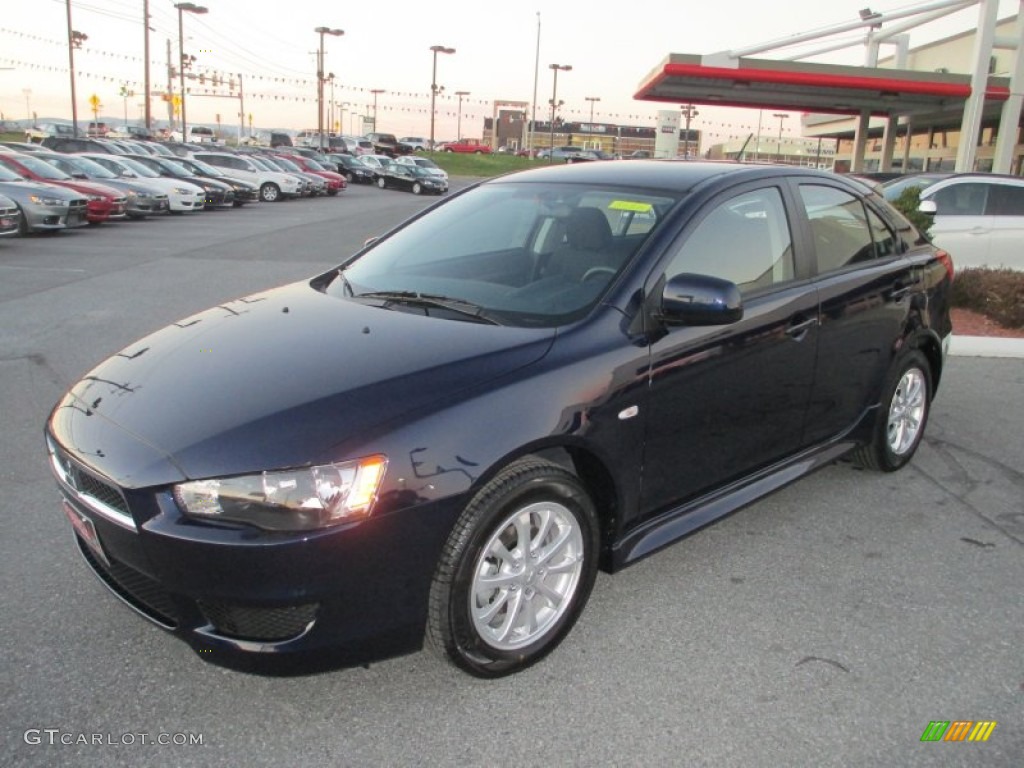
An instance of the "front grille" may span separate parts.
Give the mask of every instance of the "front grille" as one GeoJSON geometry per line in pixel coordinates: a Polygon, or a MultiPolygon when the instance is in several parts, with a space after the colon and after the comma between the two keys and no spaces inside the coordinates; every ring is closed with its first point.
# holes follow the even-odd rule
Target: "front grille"
{"type": "Polygon", "coordinates": [[[171,597],[156,581],[112,558],[109,566],[101,562],[81,539],[76,535],[79,550],[97,576],[116,594],[124,601],[151,620],[169,629],[174,629],[178,623],[178,613],[171,597]]]}
{"type": "Polygon", "coordinates": [[[96,500],[130,518],[131,514],[125,498],[117,487],[94,474],[72,459],[61,449],[54,446],[54,455],[63,475],[63,480],[82,495],[96,500]]]}
{"type": "Polygon", "coordinates": [[[219,634],[236,639],[256,641],[282,641],[301,635],[314,620],[319,606],[315,603],[275,608],[264,608],[240,606],[216,601],[199,600],[198,604],[202,613],[219,634]]]}
{"type": "Polygon", "coordinates": [[[86,212],[88,201],[84,199],[75,199],[69,202],[69,212],[77,212],[83,214],[86,212]]]}

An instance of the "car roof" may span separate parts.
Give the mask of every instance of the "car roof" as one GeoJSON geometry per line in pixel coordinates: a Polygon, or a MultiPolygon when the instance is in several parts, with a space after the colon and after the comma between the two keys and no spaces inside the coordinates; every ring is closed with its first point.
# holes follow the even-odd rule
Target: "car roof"
{"type": "MultiPolygon", "coordinates": [[[[678,162],[659,160],[630,161],[552,165],[511,174],[495,179],[493,183],[532,181],[622,185],[633,187],[661,188],[676,191],[688,190],[708,180],[728,176],[752,180],[787,175],[802,175],[808,177],[838,181],[842,178],[833,173],[791,166],[694,161],[678,162]]],[[[865,190],[864,185],[857,185],[860,189],[865,190]]]]}

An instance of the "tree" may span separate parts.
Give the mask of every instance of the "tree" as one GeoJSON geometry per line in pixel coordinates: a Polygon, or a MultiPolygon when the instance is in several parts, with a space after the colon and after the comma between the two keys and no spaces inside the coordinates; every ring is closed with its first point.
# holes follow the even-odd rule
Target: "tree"
{"type": "Polygon", "coordinates": [[[898,210],[923,234],[927,235],[934,221],[933,216],[919,212],[921,188],[912,186],[905,189],[897,199],[893,202],[893,206],[898,210]]]}

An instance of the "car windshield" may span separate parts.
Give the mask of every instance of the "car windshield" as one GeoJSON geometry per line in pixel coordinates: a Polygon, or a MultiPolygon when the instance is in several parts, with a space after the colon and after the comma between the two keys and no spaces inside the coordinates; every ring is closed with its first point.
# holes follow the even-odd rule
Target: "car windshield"
{"type": "Polygon", "coordinates": [[[55,180],[67,180],[72,177],[46,162],[42,160],[26,155],[18,158],[18,162],[23,166],[38,176],[46,179],[55,180]]]}
{"type": "Polygon", "coordinates": [[[295,163],[287,159],[279,157],[276,157],[269,160],[269,162],[273,163],[289,171],[301,171],[301,168],[295,163]]]}
{"type": "Polygon", "coordinates": [[[194,173],[182,166],[170,160],[159,160],[154,158],[150,161],[154,166],[158,166],[175,176],[181,178],[187,178],[195,177],[194,173]]]}
{"type": "Polygon", "coordinates": [[[265,171],[269,171],[280,172],[280,168],[276,167],[270,160],[264,158],[250,157],[250,161],[258,168],[265,171]]]}
{"type": "Polygon", "coordinates": [[[122,157],[118,156],[114,162],[118,163],[127,168],[141,177],[150,178],[159,178],[159,174],[144,165],[143,163],[128,157],[122,157]]]}
{"type": "Polygon", "coordinates": [[[405,304],[422,312],[421,301],[442,300],[476,308],[481,317],[504,325],[555,326],[581,318],[594,306],[641,245],[662,222],[679,198],[636,189],[528,182],[487,184],[457,197],[373,245],[367,252],[327,276],[322,285],[330,295],[396,309],[405,304]]]}
{"type": "Polygon", "coordinates": [[[0,163],[0,181],[25,181],[24,177],[10,169],[6,166],[0,163]]]}
{"type": "Polygon", "coordinates": [[[220,170],[202,161],[196,159],[192,159],[180,163],[185,167],[197,170],[200,173],[216,176],[221,176],[223,172],[220,170]]]}
{"type": "Polygon", "coordinates": [[[418,167],[426,168],[437,169],[438,167],[434,162],[426,158],[414,158],[414,162],[418,167]]]}
{"type": "Polygon", "coordinates": [[[943,175],[930,176],[916,175],[911,175],[890,181],[882,185],[882,191],[886,200],[893,201],[899,198],[906,189],[915,187],[923,190],[948,177],[943,175]]]}

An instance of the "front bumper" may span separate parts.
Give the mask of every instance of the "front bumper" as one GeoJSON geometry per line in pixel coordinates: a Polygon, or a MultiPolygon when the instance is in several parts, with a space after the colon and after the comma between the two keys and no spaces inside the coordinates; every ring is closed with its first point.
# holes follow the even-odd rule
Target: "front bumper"
{"type": "Polygon", "coordinates": [[[185,194],[169,193],[169,207],[171,212],[183,212],[198,211],[203,209],[205,204],[205,193],[201,191],[196,191],[198,192],[185,194]]]}
{"type": "Polygon", "coordinates": [[[75,534],[76,546],[97,577],[130,608],[189,643],[204,659],[227,666],[271,670],[280,664],[302,667],[355,663],[413,651],[422,645],[431,579],[444,543],[462,507],[460,498],[429,503],[346,526],[299,534],[270,534],[245,526],[213,526],[183,517],[169,489],[123,490],[49,440],[56,447],[51,463],[69,518],[79,517],[75,534]],[[82,528],[94,530],[96,542],[89,544],[82,528]]]}

